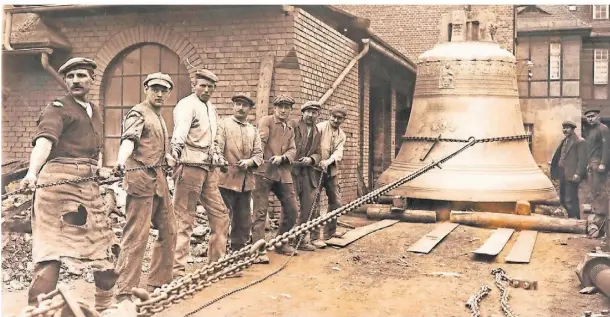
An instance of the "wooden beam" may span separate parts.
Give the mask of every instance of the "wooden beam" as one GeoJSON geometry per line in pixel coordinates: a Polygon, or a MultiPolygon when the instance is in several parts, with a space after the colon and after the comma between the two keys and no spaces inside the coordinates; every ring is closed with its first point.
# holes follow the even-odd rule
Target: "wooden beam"
{"type": "Polygon", "coordinates": [[[263,117],[267,115],[269,110],[269,106],[270,90],[272,82],[272,78],[274,67],[274,54],[268,54],[263,56],[260,65],[260,71],[258,87],[257,92],[256,115],[256,123],[263,117]]]}

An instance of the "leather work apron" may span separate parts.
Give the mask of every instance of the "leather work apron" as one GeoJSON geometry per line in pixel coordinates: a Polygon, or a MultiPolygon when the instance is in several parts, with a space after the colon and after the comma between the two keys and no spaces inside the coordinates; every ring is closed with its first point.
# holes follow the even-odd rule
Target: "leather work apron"
{"type": "MultiPolygon", "coordinates": [[[[67,262],[77,267],[81,267],[85,264],[99,270],[113,269],[115,255],[112,251],[114,245],[118,254],[118,245],[116,237],[112,231],[110,219],[106,212],[105,206],[99,191],[99,185],[94,181],[85,181],[73,184],[66,184],[36,189],[32,214],[33,249],[32,254],[34,263],[52,260],[67,262]]],[[[96,161],[91,159],[71,158],[56,158],[46,163],[39,174],[38,184],[43,184],[83,177],[95,176],[98,168],[96,161]]]]}

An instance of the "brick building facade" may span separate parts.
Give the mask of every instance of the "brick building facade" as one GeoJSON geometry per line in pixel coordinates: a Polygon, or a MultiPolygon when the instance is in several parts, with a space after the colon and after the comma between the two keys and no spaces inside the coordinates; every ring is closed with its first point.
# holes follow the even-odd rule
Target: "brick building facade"
{"type": "Polygon", "coordinates": [[[357,194],[357,171],[359,166],[365,182],[370,182],[375,167],[371,159],[380,156],[389,164],[395,143],[395,139],[368,132],[369,120],[376,120],[376,126],[392,135],[396,126],[396,111],[405,107],[407,100],[403,97],[397,107],[396,94],[408,95],[413,82],[415,65],[365,28],[352,27],[355,16],[329,6],[294,7],[290,6],[153,6],[89,7],[67,6],[45,9],[38,7],[13,8],[13,28],[10,45],[15,50],[3,49],[3,93],[2,158],[4,162],[12,160],[28,160],[37,119],[42,109],[53,99],[63,94],[62,88],[41,65],[41,48],[54,50],[50,57],[50,65],[55,69],[71,56],[89,57],[97,60],[96,80],[90,98],[104,109],[105,145],[101,158],[105,165],[112,165],[116,156],[121,119],[128,109],[142,99],[141,82],[146,73],[157,71],[169,72],[177,83],[171,100],[161,113],[169,124],[172,120],[171,108],[176,101],[190,93],[190,80],[196,68],[207,67],[216,73],[220,80],[212,100],[222,117],[230,114],[230,96],[241,91],[256,100],[261,89],[261,63],[270,57],[273,62],[269,98],[259,100],[257,116],[270,114],[269,101],[278,94],[290,94],[297,102],[292,117],[299,117],[298,107],[305,101],[320,99],[364,46],[362,38],[372,38],[386,53],[373,49],[350,70],[324,105],[321,118],[327,119],[329,107],[340,104],[348,107],[349,115],[343,126],[348,138],[342,168],[341,183],[346,202],[355,199],[357,194]],[[383,111],[369,111],[379,103],[384,105],[383,111]],[[371,140],[378,140],[375,146],[370,146],[371,140]]]}

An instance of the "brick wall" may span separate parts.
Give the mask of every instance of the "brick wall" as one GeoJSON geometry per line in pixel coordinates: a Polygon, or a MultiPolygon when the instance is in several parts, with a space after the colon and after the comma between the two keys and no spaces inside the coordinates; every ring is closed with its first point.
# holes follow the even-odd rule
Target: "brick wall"
{"type": "MultiPolygon", "coordinates": [[[[463,9],[465,5],[343,5],[337,6],[355,15],[371,20],[371,27],[373,31],[388,43],[416,62],[418,56],[425,51],[431,49],[438,41],[440,33],[439,24],[441,15],[456,10],[463,9]]],[[[472,5],[473,10],[487,9],[496,14],[498,29],[496,34],[497,40],[502,47],[512,52],[513,48],[513,6],[505,5],[472,5]]]]}
{"type": "MultiPolygon", "coordinates": [[[[73,17],[46,18],[45,23],[53,25],[68,38],[74,47],[71,55],[93,58],[98,62],[97,79],[90,97],[97,104],[102,103],[104,72],[119,53],[135,45],[152,42],[164,45],[176,53],[192,75],[196,68],[206,66],[217,74],[220,80],[212,99],[219,111],[221,117],[230,114],[230,97],[237,92],[249,93],[255,100],[262,57],[266,54],[275,54],[275,64],[270,99],[281,93],[292,95],[297,101],[296,109],[306,100],[319,99],[357,53],[358,45],[299,8],[291,14],[284,13],[279,6],[259,6],[237,7],[216,7],[178,8],[156,13],[131,13],[73,17]]],[[[6,98],[3,103],[3,160],[28,158],[31,150],[30,142],[35,132],[35,122],[40,112],[53,98],[62,95],[61,89],[41,67],[39,62],[27,63],[32,69],[21,69],[9,72],[5,68],[6,98]]],[[[358,68],[356,65],[326,104],[325,110],[336,104],[344,104],[350,111],[344,127],[348,139],[345,151],[342,178],[343,191],[346,201],[354,199],[356,194],[355,169],[358,157],[358,68]]],[[[52,57],[52,65],[57,69],[68,57],[52,57]]],[[[279,211],[279,203],[274,199],[272,205],[279,211]]],[[[322,119],[328,118],[328,110],[322,112],[322,119]]],[[[297,118],[301,112],[294,110],[292,117],[297,118]]]]}

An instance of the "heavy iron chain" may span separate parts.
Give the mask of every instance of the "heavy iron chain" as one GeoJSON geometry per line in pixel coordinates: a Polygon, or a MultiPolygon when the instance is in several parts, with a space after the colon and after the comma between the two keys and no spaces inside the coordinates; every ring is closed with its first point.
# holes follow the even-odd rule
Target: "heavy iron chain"
{"type": "MultiPolygon", "coordinates": [[[[192,298],[194,294],[215,283],[247,268],[269,249],[279,248],[316,227],[318,228],[343,215],[367,203],[371,203],[384,194],[424,174],[430,170],[441,165],[475,144],[483,142],[521,140],[521,136],[477,140],[473,137],[469,137],[466,144],[452,153],[447,155],[436,162],[434,161],[410,174],[377,189],[343,206],[314,219],[294,227],[289,231],[275,237],[268,241],[262,239],[233,252],[226,254],[217,261],[206,265],[185,276],[177,278],[155,290],[147,301],[136,301],[137,317],[147,317],[162,311],[186,299],[192,298]]],[[[48,309],[41,313],[25,315],[18,317],[33,317],[54,315],[52,313],[61,309],[60,305],[58,308],[48,309]]],[[[207,306],[239,291],[239,289],[231,293],[224,295],[214,301],[207,304],[207,306]]],[[[154,168],[146,165],[137,169],[154,168]]],[[[154,167],[162,167],[167,164],[160,164],[154,167]]],[[[185,165],[189,165],[193,163],[179,162],[185,165]]],[[[266,277],[267,278],[279,272],[279,270],[266,277]]],[[[200,166],[209,164],[194,163],[200,166]]]]}
{"type": "Polygon", "coordinates": [[[491,270],[491,274],[495,276],[495,284],[501,292],[500,304],[503,312],[506,317],[518,317],[512,311],[509,306],[508,302],[509,298],[509,294],[508,290],[506,286],[503,282],[507,282],[511,280],[506,274],[504,270],[500,268],[491,270]]]}
{"type": "MultiPolygon", "coordinates": [[[[253,261],[266,252],[266,249],[279,248],[316,227],[320,227],[340,216],[349,212],[366,203],[370,203],[382,195],[404,184],[449,160],[476,143],[476,139],[472,136],[468,143],[454,152],[442,158],[437,162],[432,162],[416,171],[396,181],[379,188],[341,207],[293,228],[287,232],[280,234],[268,241],[262,239],[235,252],[228,254],[216,262],[208,264],[192,273],[177,279],[155,290],[149,300],[136,303],[138,310],[138,316],[149,316],[165,309],[174,303],[179,303],[182,299],[192,297],[192,294],[251,265],[253,261]]],[[[214,301],[215,302],[230,295],[230,294],[222,296],[214,301]]]]}
{"type": "MultiPolygon", "coordinates": [[[[421,137],[413,136],[405,137],[407,136],[403,137],[402,136],[402,140],[409,141],[421,141],[444,142],[468,143],[470,139],[441,138],[441,137],[436,138],[434,137],[421,137]]],[[[476,143],[483,143],[505,141],[513,141],[527,139],[531,137],[526,134],[521,135],[502,137],[496,137],[476,139],[476,143]]]]}
{"type": "Polygon", "coordinates": [[[483,285],[479,290],[479,291],[471,296],[466,303],[466,307],[470,309],[472,311],[471,316],[474,317],[481,317],[481,314],[479,310],[479,305],[481,301],[484,297],[488,295],[491,290],[489,286],[485,285],[483,285]]]}
{"type": "MultiPolygon", "coordinates": [[[[279,268],[263,277],[252,282],[244,286],[235,289],[213,299],[207,302],[196,309],[188,313],[183,317],[188,317],[193,315],[205,308],[229,296],[249,288],[260,283],[277,274],[282,271],[293,257],[304,238],[306,234],[300,234],[297,242],[294,247],[295,249],[286,260],[279,268]]],[[[314,212],[319,206],[318,202],[320,198],[323,182],[327,174],[323,169],[319,180],[312,205],[307,221],[309,223],[314,212]]],[[[261,255],[257,253],[253,259],[257,258],[261,255]]]]}
{"type": "MultiPolygon", "coordinates": [[[[68,184],[74,184],[82,182],[91,181],[101,181],[100,184],[107,184],[115,182],[120,180],[122,178],[105,179],[97,175],[93,175],[95,176],[82,177],[36,185],[35,189],[45,188],[50,187],[68,184]]],[[[166,163],[159,163],[161,164],[156,164],[125,169],[124,172],[131,172],[141,170],[151,169],[170,166],[166,163]]],[[[208,163],[204,163],[188,162],[180,161],[176,163],[179,165],[192,166],[202,167],[201,166],[213,167],[220,166],[232,166],[236,164],[220,165],[213,165],[208,163]]],[[[11,192],[3,194],[1,197],[2,201],[10,196],[21,194],[24,194],[32,191],[32,188],[22,188],[11,192]]]]}

